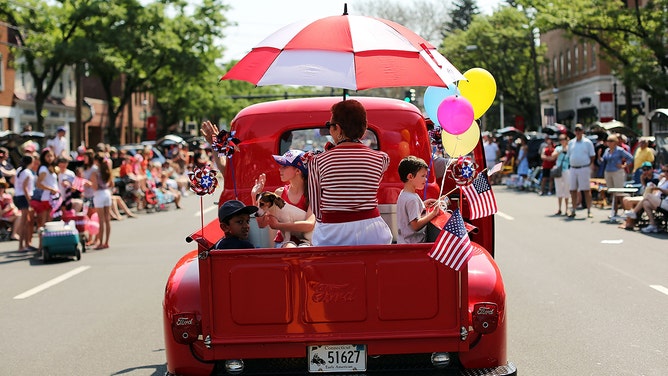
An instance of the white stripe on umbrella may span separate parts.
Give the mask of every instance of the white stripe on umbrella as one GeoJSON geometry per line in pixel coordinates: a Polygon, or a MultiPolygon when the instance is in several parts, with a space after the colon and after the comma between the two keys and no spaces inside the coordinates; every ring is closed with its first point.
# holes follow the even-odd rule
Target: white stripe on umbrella
{"type": "Polygon", "coordinates": [[[273,62],[262,77],[257,83],[258,86],[277,84],[292,85],[323,86],[337,87],[351,89],[356,89],[355,76],[354,56],[348,52],[325,51],[310,51],[293,50],[282,52],[273,62]]]}

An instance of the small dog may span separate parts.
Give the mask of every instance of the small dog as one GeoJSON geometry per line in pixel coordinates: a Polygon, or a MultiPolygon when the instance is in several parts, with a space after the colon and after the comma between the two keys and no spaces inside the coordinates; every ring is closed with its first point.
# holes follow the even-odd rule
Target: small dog
{"type": "MultiPolygon", "coordinates": [[[[285,223],[304,220],[306,215],[305,211],[295,206],[288,203],[273,192],[265,191],[257,195],[257,200],[259,208],[265,212],[267,212],[277,218],[278,222],[285,223]]],[[[283,237],[285,242],[289,241],[292,235],[305,239],[310,243],[312,235],[312,231],[301,233],[292,233],[289,231],[282,231],[283,237]]]]}

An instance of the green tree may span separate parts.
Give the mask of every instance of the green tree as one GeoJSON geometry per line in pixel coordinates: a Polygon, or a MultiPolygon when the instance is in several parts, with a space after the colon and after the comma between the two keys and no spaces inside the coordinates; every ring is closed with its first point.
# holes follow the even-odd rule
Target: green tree
{"type": "MultiPolygon", "coordinates": [[[[534,43],[532,21],[523,11],[504,5],[491,16],[480,15],[475,17],[466,31],[458,30],[444,38],[442,52],[451,62],[463,72],[471,68],[478,67],[485,69],[493,75],[497,84],[497,93],[504,96],[504,112],[508,115],[519,115],[525,118],[529,129],[536,129],[540,125],[539,118],[540,104],[536,98],[539,91],[535,77],[535,64],[542,64],[542,48],[537,50],[535,63],[532,54],[532,49],[537,48],[534,43]]],[[[499,111],[487,110],[487,123],[498,124],[499,111]]]]}
{"type": "Polygon", "coordinates": [[[368,0],[364,2],[351,4],[349,13],[386,19],[400,24],[408,28],[427,40],[435,44],[442,39],[442,32],[448,19],[448,7],[447,2],[436,0],[416,0],[409,2],[378,0],[368,0]]]}
{"type": "MultiPolygon", "coordinates": [[[[593,42],[598,45],[603,58],[611,64],[616,76],[622,80],[628,93],[637,88],[643,89],[653,97],[655,105],[668,105],[668,46],[665,39],[668,34],[668,0],[656,0],[648,1],[641,8],[636,1],[549,0],[515,0],[526,7],[531,7],[536,10],[536,22],[541,31],[562,30],[576,40],[593,42]]],[[[631,101],[627,99],[627,105],[631,106],[631,101]]],[[[627,107],[626,113],[631,114],[627,107]]]]}
{"type": "MultiPolygon", "coordinates": [[[[169,99],[173,102],[162,106],[165,112],[162,123],[163,129],[175,121],[181,108],[186,108],[193,103],[183,104],[183,98],[173,98],[166,94],[169,89],[178,92],[181,84],[199,78],[214,61],[221,51],[214,47],[213,40],[222,37],[222,31],[226,24],[224,13],[226,6],[217,0],[204,0],[193,8],[192,14],[187,14],[188,2],[156,2],[144,6],[135,0],[122,0],[107,4],[106,10],[107,16],[88,23],[88,35],[95,40],[96,49],[90,56],[88,61],[95,76],[99,78],[107,97],[109,120],[105,140],[111,143],[118,143],[117,119],[136,92],[150,91],[169,99]],[[173,8],[174,17],[170,18],[165,15],[169,5],[173,8]],[[121,82],[120,95],[114,96],[115,85],[121,82]],[[154,80],[164,86],[156,87],[154,80]]],[[[193,87],[184,88],[186,94],[192,94],[193,87]]]]}
{"type": "Polygon", "coordinates": [[[178,57],[157,72],[151,79],[151,92],[156,96],[156,104],[161,117],[161,133],[175,130],[175,126],[184,119],[199,119],[204,118],[216,120],[209,116],[218,105],[216,100],[218,88],[216,84],[217,79],[221,74],[220,69],[216,65],[216,60],[221,57],[224,50],[216,45],[216,39],[223,37],[223,28],[230,24],[224,16],[224,11],[229,8],[218,1],[207,0],[203,2],[201,6],[192,10],[192,14],[186,13],[186,7],[180,8],[174,18],[167,20],[169,26],[179,38],[178,43],[182,50],[178,57]]]}
{"type": "Polygon", "coordinates": [[[16,27],[18,31],[17,36],[20,46],[12,48],[19,61],[18,71],[27,73],[31,76],[34,86],[34,95],[35,111],[37,119],[35,130],[40,131],[44,129],[43,107],[61,77],[66,66],[71,65],[81,58],[81,42],[78,38],[81,29],[87,19],[101,15],[100,5],[105,2],[98,0],[63,0],[56,2],[50,2],[39,0],[24,1],[20,4],[14,1],[0,0],[0,18],[4,18],[7,22],[16,27]]]}
{"type": "Polygon", "coordinates": [[[480,13],[475,0],[459,0],[454,4],[454,8],[450,13],[450,21],[446,23],[444,30],[444,36],[457,30],[467,30],[474,17],[480,13]]]}

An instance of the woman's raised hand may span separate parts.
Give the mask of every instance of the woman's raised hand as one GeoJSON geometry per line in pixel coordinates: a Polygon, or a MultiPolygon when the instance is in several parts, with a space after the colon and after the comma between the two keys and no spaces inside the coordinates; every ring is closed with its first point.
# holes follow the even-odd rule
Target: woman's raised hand
{"type": "Polygon", "coordinates": [[[216,125],[212,123],[213,122],[207,120],[202,123],[201,130],[202,135],[204,136],[206,140],[209,144],[213,144],[214,140],[214,138],[219,132],[219,130],[216,125]]]}

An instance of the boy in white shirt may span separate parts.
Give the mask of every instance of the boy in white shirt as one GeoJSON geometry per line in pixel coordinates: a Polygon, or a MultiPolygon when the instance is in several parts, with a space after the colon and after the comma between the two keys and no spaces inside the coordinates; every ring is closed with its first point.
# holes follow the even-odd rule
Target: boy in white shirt
{"type": "Polygon", "coordinates": [[[423,202],[418,193],[423,191],[427,181],[427,177],[428,167],[424,160],[413,156],[406,156],[400,163],[398,167],[398,171],[400,178],[404,183],[404,187],[399,196],[397,202],[397,223],[398,229],[397,244],[403,244],[424,242],[426,239],[426,225],[435,217],[440,213],[440,207],[435,205],[436,199],[429,199],[423,202]],[[435,208],[426,214],[426,205],[435,208]]]}

